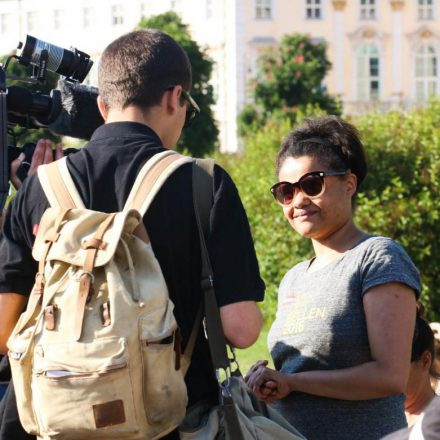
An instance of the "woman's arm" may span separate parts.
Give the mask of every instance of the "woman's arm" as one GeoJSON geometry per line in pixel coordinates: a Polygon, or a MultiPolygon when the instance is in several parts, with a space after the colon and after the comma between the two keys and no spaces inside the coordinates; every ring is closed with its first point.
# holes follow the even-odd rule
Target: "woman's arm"
{"type": "Polygon", "coordinates": [[[246,378],[249,387],[261,398],[269,401],[281,398],[290,393],[297,391],[325,397],[349,400],[365,400],[400,394],[405,390],[409,372],[412,340],[416,313],[416,298],[412,289],[402,283],[387,283],[372,288],[365,293],[363,301],[372,361],[350,368],[335,370],[301,372],[293,374],[284,374],[270,369],[263,365],[256,366],[246,378]]]}

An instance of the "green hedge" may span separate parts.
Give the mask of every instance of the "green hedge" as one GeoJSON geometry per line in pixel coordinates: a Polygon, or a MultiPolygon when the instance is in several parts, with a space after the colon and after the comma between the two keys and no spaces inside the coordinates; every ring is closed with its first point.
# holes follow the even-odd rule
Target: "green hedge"
{"type": "MultiPolygon", "coordinates": [[[[427,309],[428,318],[440,320],[440,221],[439,217],[440,175],[440,101],[433,101],[427,108],[404,112],[394,112],[386,114],[371,114],[351,119],[359,129],[368,155],[369,173],[361,189],[355,216],[357,224],[365,231],[388,236],[396,240],[405,247],[420,270],[423,284],[422,301],[427,309]]],[[[262,275],[267,285],[267,296],[263,307],[264,315],[268,321],[273,319],[276,309],[276,298],[277,286],[283,275],[292,265],[312,255],[311,243],[294,232],[283,216],[281,210],[272,199],[269,188],[275,181],[274,160],[282,139],[292,128],[288,121],[271,121],[261,130],[245,139],[245,154],[233,156],[220,155],[217,159],[231,174],[237,185],[250,221],[262,275]]]]}

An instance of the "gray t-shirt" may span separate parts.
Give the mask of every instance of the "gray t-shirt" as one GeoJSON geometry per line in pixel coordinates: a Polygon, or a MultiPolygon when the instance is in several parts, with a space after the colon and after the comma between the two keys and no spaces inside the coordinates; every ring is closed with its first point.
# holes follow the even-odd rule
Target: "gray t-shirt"
{"type": "MultiPolygon", "coordinates": [[[[389,238],[368,235],[340,258],[313,272],[307,272],[310,261],[301,262],[288,271],[280,284],[277,315],[268,336],[268,343],[276,369],[288,373],[305,371],[343,369],[372,361],[363,305],[363,295],[372,287],[389,282],[400,282],[413,288],[418,298],[420,287],[418,271],[403,248],[389,238]]],[[[333,399],[295,392],[274,404],[288,420],[310,440],[369,440],[378,439],[389,433],[406,426],[403,403],[404,395],[361,401],[352,401],[333,399]]]]}

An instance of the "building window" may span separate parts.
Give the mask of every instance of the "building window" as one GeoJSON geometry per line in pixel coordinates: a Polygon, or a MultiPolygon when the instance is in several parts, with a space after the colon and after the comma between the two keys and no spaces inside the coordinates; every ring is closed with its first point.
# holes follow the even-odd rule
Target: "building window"
{"type": "Polygon", "coordinates": [[[64,14],[63,10],[59,9],[55,9],[53,12],[54,22],[54,29],[61,29],[63,28],[64,14]]]}
{"type": "Polygon", "coordinates": [[[434,18],[434,4],[435,0],[418,0],[418,19],[421,20],[433,20],[434,18]]]}
{"type": "Polygon", "coordinates": [[[377,47],[371,44],[365,44],[358,49],[357,54],[357,98],[361,101],[374,101],[379,99],[380,91],[380,66],[379,53],[377,47]]]}
{"type": "Polygon", "coordinates": [[[417,50],[415,58],[415,99],[418,101],[425,101],[437,93],[438,87],[438,61],[436,52],[434,48],[428,44],[424,44],[417,50]]]}
{"type": "Polygon", "coordinates": [[[123,14],[123,6],[121,5],[112,5],[112,25],[119,25],[123,24],[124,19],[123,14]]]}
{"type": "Polygon", "coordinates": [[[306,0],[306,18],[309,19],[321,19],[322,17],[322,0],[306,0]]]}
{"type": "Polygon", "coordinates": [[[255,0],[255,15],[256,19],[271,19],[272,17],[272,0],[255,0]]]}
{"type": "Polygon", "coordinates": [[[36,11],[28,11],[27,14],[26,18],[27,24],[27,30],[28,32],[35,31],[38,25],[38,12],[36,11]]]}
{"type": "Polygon", "coordinates": [[[5,34],[9,32],[11,30],[11,26],[12,14],[7,13],[4,13],[0,14],[0,32],[1,34],[5,34]]]}
{"type": "Polygon", "coordinates": [[[86,28],[91,27],[93,26],[95,21],[94,18],[94,9],[91,7],[85,7],[87,8],[83,8],[83,27],[86,28]]]}
{"type": "Polygon", "coordinates": [[[360,19],[363,20],[375,20],[376,18],[376,0],[360,0],[360,19]]]}

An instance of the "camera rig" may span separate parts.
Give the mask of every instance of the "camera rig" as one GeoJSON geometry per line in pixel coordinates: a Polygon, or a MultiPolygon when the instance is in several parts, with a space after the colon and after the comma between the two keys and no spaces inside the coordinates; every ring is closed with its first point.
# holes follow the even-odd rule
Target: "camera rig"
{"type": "Polygon", "coordinates": [[[8,88],[6,83],[8,79],[20,80],[33,83],[44,83],[47,70],[57,73],[64,77],[65,82],[80,83],[84,80],[93,64],[88,54],[73,48],[67,50],[31,36],[27,34],[24,45],[20,42],[17,49],[21,50],[21,55],[12,55],[8,57],[4,66],[0,65],[0,215],[3,210],[9,193],[9,170],[10,166],[8,142],[8,125],[19,125],[27,129],[45,127],[56,118],[62,109],[59,90],[52,90],[50,96],[31,92],[24,87],[14,86],[8,88]],[[6,71],[10,61],[15,58],[21,64],[26,66],[33,65],[32,79],[17,78],[7,78],[6,71]]]}

